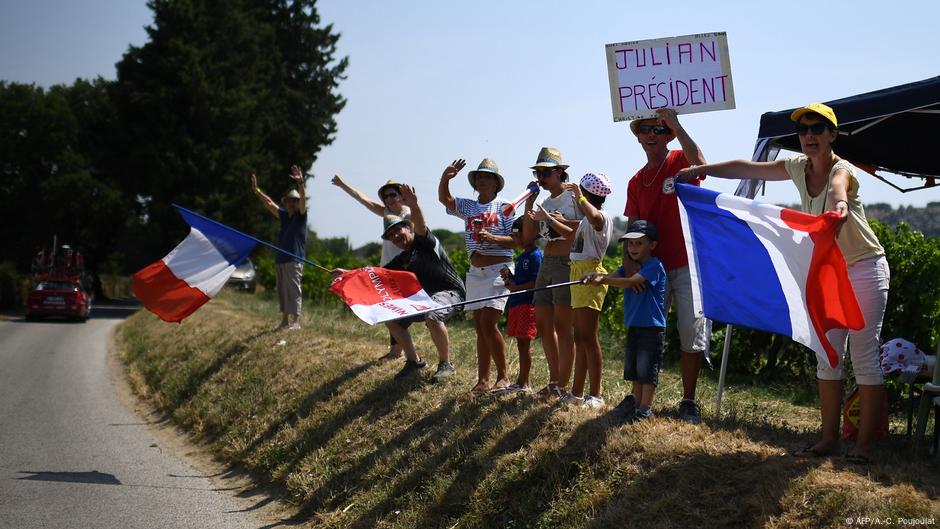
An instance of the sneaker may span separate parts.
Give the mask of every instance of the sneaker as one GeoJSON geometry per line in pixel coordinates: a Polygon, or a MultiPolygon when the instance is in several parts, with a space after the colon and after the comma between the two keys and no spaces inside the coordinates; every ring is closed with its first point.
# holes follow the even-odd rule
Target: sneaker
{"type": "Polygon", "coordinates": [[[582,405],[584,402],[584,398],[581,396],[577,396],[569,392],[564,395],[564,396],[560,397],[560,404],[566,405],[571,404],[582,405]]]}
{"type": "Polygon", "coordinates": [[[447,362],[439,362],[436,372],[432,375],[431,380],[433,382],[438,382],[443,379],[449,377],[453,376],[455,373],[455,368],[451,363],[447,362]]]}
{"type": "Polygon", "coordinates": [[[582,407],[588,409],[601,409],[605,407],[605,402],[603,398],[595,397],[590,395],[583,400],[582,407]]]}
{"type": "Polygon", "coordinates": [[[679,404],[678,413],[679,420],[693,424],[699,424],[701,420],[698,406],[694,400],[687,399],[683,399],[679,404]]]}
{"type": "Polygon", "coordinates": [[[291,322],[287,327],[288,330],[297,330],[301,329],[301,325],[297,322],[291,322]]]}
{"type": "Polygon", "coordinates": [[[406,377],[426,367],[427,363],[423,360],[414,361],[410,360],[406,360],[404,367],[395,375],[395,378],[398,379],[406,377]]]}
{"type": "Polygon", "coordinates": [[[640,406],[636,408],[633,422],[650,419],[655,416],[651,409],[647,407],[640,406]]]}
{"type": "Polygon", "coordinates": [[[528,394],[533,393],[529,385],[523,386],[513,383],[505,390],[509,393],[524,393],[528,394]]]}
{"type": "Polygon", "coordinates": [[[621,419],[626,419],[631,418],[635,415],[636,405],[636,399],[633,394],[629,394],[610,412],[615,417],[621,419]]]}

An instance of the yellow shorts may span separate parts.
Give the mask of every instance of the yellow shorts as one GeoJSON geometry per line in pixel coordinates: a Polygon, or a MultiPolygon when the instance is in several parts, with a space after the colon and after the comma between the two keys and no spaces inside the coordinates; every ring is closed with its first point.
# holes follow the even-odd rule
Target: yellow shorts
{"type": "MultiPolygon", "coordinates": [[[[607,285],[596,286],[576,285],[572,285],[570,288],[572,308],[588,308],[599,311],[602,309],[603,303],[608,289],[607,285]]],[[[594,273],[607,274],[607,270],[603,266],[600,260],[586,260],[582,261],[571,261],[570,280],[578,280],[590,273],[594,273]]]]}

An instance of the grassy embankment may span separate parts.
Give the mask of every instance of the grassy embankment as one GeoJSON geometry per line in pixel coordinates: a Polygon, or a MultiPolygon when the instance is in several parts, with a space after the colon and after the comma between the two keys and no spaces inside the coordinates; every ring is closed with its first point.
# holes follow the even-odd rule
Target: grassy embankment
{"type": "MultiPolygon", "coordinates": [[[[279,484],[300,510],[298,517],[317,527],[547,527],[700,527],[845,528],[847,518],[918,519],[940,525],[940,463],[913,459],[899,420],[879,454],[880,462],[869,467],[851,465],[838,458],[798,460],[787,454],[815,439],[817,416],[815,407],[794,405],[784,398],[785,388],[730,388],[720,417],[713,413],[715,384],[702,376],[700,394],[705,422],[697,427],[674,421],[674,405],[682,391],[676,372],[664,371],[655,409],[658,419],[622,427],[606,416],[521,395],[500,398],[471,396],[468,391],[475,379],[475,337],[471,323],[456,324],[450,331],[458,377],[438,386],[425,382],[431,370],[416,379],[394,381],[399,364],[373,361],[387,350],[385,329],[368,326],[335,307],[308,307],[300,331],[273,331],[275,304],[262,297],[225,293],[179,325],[162,323],[144,310],[123,324],[118,339],[135,390],[216,451],[222,460],[243,465],[260,480],[279,484]]],[[[604,396],[611,406],[626,393],[619,347],[605,347],[604,396]]],[[[546,376],[541,349],[534,346],[534,383],[545,383],[546,376]]],[[[426,329],[415,328],[419,350],[436,359],[426,329]]],[[[516,358],[514,342],[507,343],[509,358],[516,358]]]]}

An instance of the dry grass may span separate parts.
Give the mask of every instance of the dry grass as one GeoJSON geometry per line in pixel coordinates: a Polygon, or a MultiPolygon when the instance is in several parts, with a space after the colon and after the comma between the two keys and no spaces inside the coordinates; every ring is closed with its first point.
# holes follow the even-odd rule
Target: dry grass
{"type": "MultiPolygon", "coordinates": [[[[692,426],[673,420],[681,385],[676,372],[663,372],[653,421],[631,426],[619,426],[606,415],[558,406],[529,396],[473,397],[467,392],[475,379],[475,340],[471,324],[452,325],[451,334],[458,377],[438,386],[425,379],[392,380],[400,364],[373,361],[387,350],[384,328],[370,328],[336,306],[306,308],[303,331],[272,331],[277,318],[272,304],[262,297],[225,293],[178,326],[163,323],[148,313],[137,314],[121,327],[120,341],[133,385],[182,426],[209,444],[224,460],[250,468],[258,480],[280,484],[299,510],[296,520],[313,527],[590,527],[760,527],[783,528],[844,527],[848,517],[927,519],[940,525],[940,464],[912,458],[904,436],[894,433],[879,452],[880,462],[868,468],[849,465],[839,459],[797,460],[787,454],[814,439],[818,412],[810,407],[792,405],[773,390],[738,388],[727,391],[721,417],[706,409],[704,425],[692,426]]],[[[604,397],[613,405],[625,394],[619,351],[606,351],[604,397]]],[[[540,348],[533,347],[535,383],[547,380],[540,348]]],[[[703,376],[699,393],[702,403],[714,401],[715,386],[703,376]]],[[[416,330],[418,349],[435,358],[426,330],[416,330]]],[[[508,344],[508,357],[515,357],[515,344],[508,344]]]]}

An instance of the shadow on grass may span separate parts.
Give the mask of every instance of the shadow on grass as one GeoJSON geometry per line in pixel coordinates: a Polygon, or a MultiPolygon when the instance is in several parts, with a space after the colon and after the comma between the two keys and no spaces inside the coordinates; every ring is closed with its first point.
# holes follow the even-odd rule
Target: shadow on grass
{"type": "Polygon", "coordinates": [[[303,459],[319,447],[323,446],[343,428],[355,419],[367,416],[370,422],[374,422],[390,412],[401,399],[425,383],[419,376],[399,380],[392,377],[379,384],[348,407],[338,408],[326,419],[311,425],[288,447],[283,448],[279,456],[278,472],[285,476],[289,475],[303,459]]]}
{"type": "Polygon", "coordinates": [[[327,402],[343,385],[359,376],[372,367],[376,366],[378,362],[368,362],[353,367],[321,385],[306,396],[296,409],[291,409],[284,413],[282,417],[272,422],[266,430],[255,438],[241,452],[241,457],[246,457],[284,428],[293,428],[297,422],[308,417],[315,405],[327,402]]]}
{"type": "Polygon", "coordinates": [[[263,330],[231,345],[204,369],[194,373],[185,382],[173,398],[169,400],[167,415],[171,416],[175,410],[183,406],[196,395],[202,385],[216,374],[231,360],[248,350],[251,343],[258,339],[273,333],[273,330],[263,330]]]}
{"type": "Polygon", "coordinates": [[[447,472],[468,462],[463,454],[473,452],[473,447],[480,444],[490,432],[502,422],[504,414],[502,407],[498,405],[480,415],[485,405],[495,403],[484,398],[477,398],[460,407],[456,415],[452,416],[445,428],[439,428],[418,445],[409,449],[405,453],[389,464],[390,469],[397,472],[394,485],[384,498],[348,525],[354,528],[375,528],[385,516],[396,510],[407,509],[414,492],[420,489],[440,473],[447,472]]]}

